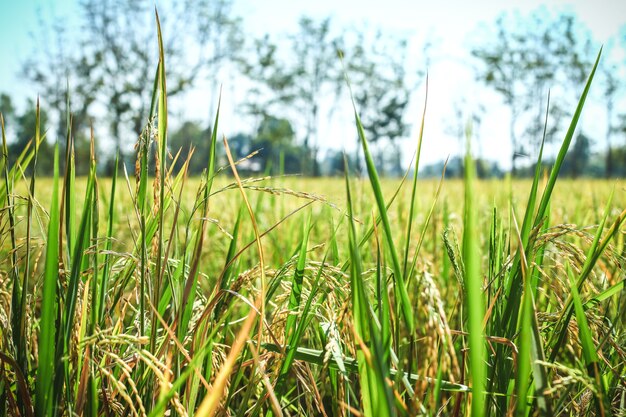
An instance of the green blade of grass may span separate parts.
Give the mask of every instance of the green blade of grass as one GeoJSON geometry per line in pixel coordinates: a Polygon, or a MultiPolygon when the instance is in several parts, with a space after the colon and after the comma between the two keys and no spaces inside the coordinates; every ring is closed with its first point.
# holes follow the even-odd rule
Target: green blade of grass
{"type": "Polygon", "coordinates": [[[571,294],[574,306],[576,319],[579,331],[578,336],[579,336],[582,349],[583,359],[589,375],[594,381],[598,391],[595,397],[596,401],[596,408],[599,416],[603,417],[612,415],[610,402],[606,395],[606,389],[600,371],[600,361],[586,316],[580,296],[576,280],[568,264],[567,271],[570,279],[571,287],[571,294]]]}
{"type": "MultiPolygon", "coordinates": [[[[533,226],[537,227],[545,218],[554,187],[558,178],[561,166],[570,146],[573,137],[579,120],[601,56],[602,47],[597,56],[596,60],[580,98],[552,169],[547,183],[539,203],[533,226]]],[[[510,298],[507,303],[507,307],[506,317],[516,317],[512,313],[519,310],[521,289],[521,286],[516,284],[520,276],[518,272],[519,268],[515,268],[512,272],[515,281],[511,283],[510,298]]],[[[524,222],[522,228],[522,238],[525,238],[530,232],[529,212],[532,212],[532,207],[528,206],[524,222]]],[[[534,207],[534,202],[536,198],[536,189],[535,182],[538,182],[539,171],[537,169],[533,182],[533,186],[529,201],[534,207]]],[[[516,327],[514,318],[510,324],[507,333],[510,337],[516,327]]],[[[527,247],[531,247],[530,242],[524,241],[527,247]]]]}
{"type": "Polygon", "coordinates": [[[97,166],[95,156],[95,138],[92,126],[91,133],[91,153],[90,176],[93,177],[93,196],[90,215],[91,219],[91,241],[90,250],[92,254],[91,258],[93,274],[90,280],[91,288],[91,292],[90,299],[93,300],[90,312],[91,317],[89,322],[88,335],[92,335],[98,322],[98,316],[100,309],[98,304],[101,297],[99,291],[101,290],[100,281],[98,278],[99,268],[99,252],[98,248],[99,242],[99,197],[97,173],[97,166]]]}
{"type": "MultiPolygon", "coordinates": [[[[232,233],[231,234],[232,238],[230,242],[224,265],[222,273],[220,277],[220,283],[219,288],[222,290],[226,288],[230,285],[231,278],[233,274],[233,262],[237,249],[237,240],[239,236],[240,225],[244,209],[243,205],[240,205],[235,222],[232,233]]],[[[220,310],[216,308],[216,312],[220,310]]]]}
{"type": "Polygon", "coordinates": [[[518,360],[516,380],[516,415],[520,417],[527,416],[530,410],[528,395],[531,384],[530,376],[531,370],[535,380],[535,395],[538,407],[543,415],[552,415],[551,404],[544,393],[550,388],[545,369],[540,363],[545,362],[545,357],[538,326],[534,298],[534,293],[531,280],[532,276],[526,257],[526,249],[523,245],[522,238],[515,216],[512,215],[519,246],[518,251],[524,289],[519,321],[520,325],[518,343],[518,360]]]}
{"type": "MultiPolygon", "coordinates": [[[[350,357],[343,357],[340,362],[332,356],[328,360],[326,351],[302,347],[296,347],[295,352],[294,359],[297,360],[320,366],[328,365],[331,369],[352,374],[359,373],[357,359],[350,357]]],[[[464,384],[454,383],[442,379],[439,383],[442,391],[451,392],[471,392],[471,388],[464,384]]],[[[433,385],[437,383],[437,378],[424,377],[420,375],[404,373],[410,382],[414,384],[418,382],[426,382],[433,385]]],[[[265,343],[261,346],[268,351],[276,353],[281,353],[281,347],[271,343],[265,343]]],[[[397,375],[398,371],[394,369],[390,369],[390,374],[393,378],[397,375]]]]}
{"type": "MultiPolygon", "coordinates": [[[[407,277],[413,276],[417,263],[417,259],[425,238],[427,230],[429,225],[441,192],[445,177],[445,173],[447,168],[448,159],[446,159],[438,185],[434,197],[433,202],[427,215],[421,230],[420,237],[414,253],[412,259],[407,277]]],[[[409,239],[409,235],[407,235],[407,239],[409,239]]]]}
{"type": "Polygon", "coordinates": [[[292,280],[292,284],[289,301],[289,313],[285,327],[285,341],[289,340],[295,328],[296,319],[300,305],[304,272],[306,264],[307,246],[310,230],[311,215],[310,211],[307,220],[303,224],[303,233],[298,256],[298,260],[294,272],[292,280]]]}
{"type": "MultiPolygon", "coordinates": [[[[97,173],[97,166],[95,154],[95,139],[92,126],[91,131],[91,139],[90,154],[91,158],[90,175],[93,179],[93,194],[90,217],[91,221],[91,240],[90,251],[92,251],[91,262],[93,274],[88,280],[91,285],[91,292],[90,299],[93,301],[90,309],[90,319],[87,324],[85,334],[79,335],[79,340],[83,340],[87,336],[94,334],[99,318],[98,314],[100,310],[98,303],[101,298],[101,294],[99,293],[102,289],[98,278],[99,270],[99,251],[98,247],[99,243],[99,197],[97,173]]],[[[79,349],[79,363],[82,363],[84,371],[88,374],[87,379],[87,387],[83,390],[82,380],[80,381],[77,390],[79,394],[85,391],[86,405],[84,412],[86,417],[97,417],[98,403],[98,399],[93,364],[91,361],[91,347],[83,349],[79,349]]],[[[83,307],[86,311],[81,315],[86,322],[88,314],[86,310],[87,304],[83,300],[83,307]]],[[[78,399],[76,405],[77,413],[81,412],[81,405],[78,399]]]]}
{"type": "Polygon", "coordinates": [[[280,399],[285,393],[285,385],[287,380],[287,376],[296,357],[298,348],[305,331],[309,325],[312,318],[311,314],[311,309],[313,305],[313,301],[319,289],[318,284],[322,275],[323,267],[326,257],[326,255],[313,282],[311,292],[303,308],[299,321],[295,327],[295,331],[290,335],[289,339],[286,339],[287,343],[285,354],[276,383],[275,393],[280,399]]]}
{"type": "MultiPolygon", "coordinates": [[[[579,120],[598,65],[602,50],[600,49],[589,77],[579,100],[567,132],[562,143],[554,165],[540,200],[538,208],[531,226],[530,220],[537,197],[537,186],[539,178],[540,163],[538,163],[535,172],[521,233],[522,242],[529,251],[535,244],[529,240],[531,229],[541,225],[546,219],[553,191],[564,159],[568,151],[579,120]]],[[[497,324],[497,328],[501,329],[506,336],[512,338],[517,330],[520,308],[522,300],[522,282],[519,252],[515,257],[513,266],[510,271],[505,293],[508,296],[501,313],[501,323],[497,324]]],[[[509,384],[509,377],[511,373],[511,368],[500,360],[496,367],[498,388],[504,392],[509,384]]],[[[498,347],[496,358],[501,358],[504,354],[503,347],[498,347]]],[[[506,400],[502,397],[496,400],[502,405],[498,408],[503,409],[502,403],[506,400]]],[[[491,383],[496,382],[494,378],[490,378],[491,383]]],[[[542,148],[539,156],[542,156],[542,148]]]]}
{"type": "Polygon", "coordinates": [[[622,279],[622,280],[613,285],[608,288],[585,302],[584,305],[585,310],[592,308],[596,306],[600,303],[620,293],[624,288],[626,283],[626,279],[622,279]]]}
{"type": "Polygon", "coordinates": [[[56,323],[58,300],[57,285],[59,270],[59,232],[60,226],[58,204],[59,164],[59,150],[58,143],[55,147],[54,160],[54,172],[50,210],[50,217],[47,236],[44,272],[43,292],[41,304],[41,313],[39,343],[39,353],[35,402],[36,416],[53,416],[55,392],[56,387],[54,383],[56,323]]]}
{"type": "MultiPolygon", "coordinates": [[[[4,179],[4,188],[6,200],[6,207],[9,224],[10,245],[9,248],[11,252],[10,263],[10,280],[12,284],[11,306],[18,306],[21,299],[21,288],[19,280],[19,272],[17,246],[15,227],[15,219],[13,191],[13,183],[10,179],[8,150],[6,138],[4,119],[0,113],[0,127],[2,139],[2,155],[4,179]]],[[[19,315],[20,311],[14,307],[11,312],[11,327],[14,335],[18,331],[20,322],[19,315]]],[[[16,338],[13,342],[17,348],[16,338]]]]}
{"type": "MultiPolygon", "coordinates": [[[[399,298],[402,313],[405,323],[410,334],[413,334],[415,327],[413,315],[413,309],[408,294],[404,277],[395,245],[390,223],[378,174],[368,144],[362,124],[353,98],[352,100],[355,120],[358,133],[365,158],[368,174],[375,198],[382,224],[385,238],[391,255],[393,274],[394,279],[396,283],[394,286],[398,300],[399,298]]],[[[348,81],[349,90],[351,88],[348,81]]]]}
{"type": "Polygon", "coordinates": [[[547,131],[550,105],[550,91],[548,91],[544,127],[542,139],[536,164],[531,189],[526,207],[525,215],[523,220],[521,234],[521,242],[524,246],[524,249],[528,247],[530,233],[532,226],[533,216],[536,204],[543,159],[543,154],[547,131]]]}
{"type": "Polygon", "coordinates": [[[111,262],[111,254],[115,216],[115,201],[117,178],[119,162],[119,150],[116,154],[112,176],[108,212],[106,239],[104,249],[105,253],[103,263],[104,267],[100,288],[100,298],[98,302],[99,309],[98,314],[98,320],[101,324],[104,320],[104,316],[106,301],[105,299],[108,288],[109,279],[112,267],[111,262]]]}
{"type": "MultiPolygon", "coordinates": [[[[286,341],[286,349],[279,349],[279,353],[285,354],[276,383],[275,392],[280,399],[285,393],[285,387],[288,373],[296,357],[298,349],[306,329],[309,328],[310,323],[313,318],[312,312],[313,302],[316,296],[321,289],[320,282],[326,262],[326,260],[333,250],[332,246],[329,246],[325,255],[321,263],[314,280],[311,285],[311,291],[303,308],[298,322],[295,326],[295,330],[286,341]]],[[[347,374],[342,366],[341,358],[336,349],[331,348],[332,354],[340,369],[346,376],[347,374]]],[[[331,240],[336,236],[337,229],[333,229],[331,240]]],[[[310,215],[307,222],[309,227],[303,230],[310,230],[310,215]]],[[[323,303],[324,297],[324,293],[319,303],[323,303]]]]}
{"type": "MultiPolygon", "coordinates": [[[[519,230],[514,211],[512,211],[512,217],[518,241],[519,249],[515,255],[513,269],[515,273],[509,284],[508,294],[515,294],[518,287],[516,281],[517,277],[521,277],[523,290],[518,321],[520,325],[519,329],[518,354],[518,366],[516,378],[516,391],[517,397],[516,415],[520,417],[529,413],[528,392],[531,385],[530,375],[532,368],[535,379],[535,390],[537,394],[538,405],[544,414],[551,414],[550,405],[543,394],[546,388],[547,380],[544,368],[537,364],[535,360],[542,360],[544,355],[539,336],[538,330],[535,331],[536,317],[534,307],[532,278],[534,269],[529,271],[527,256],[531,256],[529,242],[540,177],[547,130],[550,105],[550,90],[547,99],[543,134],[531,187],[527,203],[521,231],[519,230]]],[[[500,378],[500,390],[507,382],[507,378],[500,378]]]]}
{"type": "Polygon", "coordinates": [[[602,48],[600,48],[593,67],[578,103],[562,144],[549,176],[549,180],[543,193],[535,219],[535,227],[541,222],[546,213],[547,208],[563,162],[568,151],[584,106],[588,94],[597,68],[599,63],[602,52],[602,48]]]}
{"type": "Polygon", "coordinates": [[[76,237],[76,214],[75,191],[75,162],[74,141],[72,137],[72,120],[71,115],[69,82],[67,86],[66,107],[66,144],[65,167],[63,195],[63,208],[65,215],[65,219],[67,254],[67,258],[68,264],[71,264],[71,257],[73,254],[76,237]]]}
{"type": "MultiPolygon", "coordinates": [[[[168,115],[167,106],[167,99],[166,76],[165,57],[161,27],[158,13],[155,8],[159,56],[159,83],[158,87],[159,91],[158,108],[158,142],[157,151],[160,155],[159,160],[160,165],[159,170],[160,177],[154,179],[160,182],[159,190],[158,231],[156,260],[155,277],[153,299],[153,305],[158,305],[161,297],[162,277],[161,273],[162,271],[164,231],[165,193],[167,179],[167,119],[168,115]]],[[[154,350],[156,342],[156,327],[159,321],[153,318],[152,322],[151,343],[151,349],[154,350]]]]}
{"type": "MultiPolygon", "coordinates": [[[[392,321],[390,304],[386,277],[383,271],[385,268],[381,244],[378,235],[378,231],[375,229],[376,247],[376,293],[378,316],[380,332],[380,341],[382,346],[381,359],[387,368],[389,368],[392,345],[392,321]]],[[[376,224],[374,219],[374,225],[376,224]]]]}
{"type": "Polygon", "coordinates": [[[413,223],[417,190],[417,184],[419,168],[419,164],[421,152],[423,136],[428,97],[428,76],[427,74],[425,84],[425,90],[424,107],[418,136],[418,140],[414,166],[413,181],[412,185],[408,219],[407,223],[407,227],[405,235],[405,244],[403,273],[405,277],[409,277],[410,275],[407,270],[408,266],[409,248],[410,247],[412,223],[413,223]]]}
{"type": "Polygon", "coordinates": [[[479,238],[476,221],[477,211],[475,206],[474,189],[475,167],[470,151],[470,141],[471,133],[468,125],[467,134],[467,152],[465,158],[465,200],[463,224],[463,260],[465,267],[465,284],[468,321],[470,356],[470,373],[472,384],[471,416],[482,416],[485,412],[485,393],[487,374],[485,367],[486,359],[486,350],[482,323],[485,315],[482,287],[483,282],[480,267],[481,259],[479,245],[479,238]]]}
{"type": "Polygon", "coordinates": [[[73,327],[76,303],[78,295],[78,283],[83,270],[83,263],[85,252],[89,245],[90,235],[89,227],[90,219],[90,213],[92,209],[93,197],[94,179],[90,176],[88,183],[88,188],[77,237],[68,283],[68,287],[66,299],[65,321],[64,332],[65,339],[69,344],[73,327]]]}
{"type": "MultiPolygon", "coordinates": [[[[23,149],[9,170],[9,178],[12,183],[21,178],[25,169],[30,165],[34,158],[35,149],[34,145],[34,138],[27,142],[23,149]]],[[[7,199],[7,189],[5,184],[0,184],[0,201],[7,199]]],[[[45,132],[40,138],[40,142],[46,139],[45,132]]]]}
{"type": "Polygon", "coordinates": [[[372,321],[369,315],[370,307],[364,290],[362,275],[361,256],[358,249],[353,213],[347,161],[344,155],[344,160],[347,203],[349,218],[349,239],[351,263],[350,277],[351,285],[354,333],[357,339],[355,343],[359,378],[361,386],[362,405],[365,417],[395,415],[393,398],[390,387],[387,382],[388,372],[385,372],[384,366],[381,362],[382,347],[372,328],[372,321]]]}
{"type": "Polygon", "coordinates": [[[26,306],[29,283],[29,279],[31,274],[31,250],[32,226],[34,203],[38,152],[40,144],[40,106],[38,97],[36,107],[36,112],[35,135],[34,141],[35,145],[34,150],[34,155],[27,202],[26,231],[26,249],[24,260],[24,272],[21,285],[21,296],[19,304],[19,326],[14,333],[14,337],[17,353],[17,362],[21,367],[22,371],[26,376],[28,369],[28,363],[27,352],[28,352],[26,332],[26,306]]]}
{"type": "MultiPolygon", "coordinates": [[[[372,236],[376,227],[381,223],[381,218],[380,213],[376,218],[375,222],[371,225],[368,228],[362,235],[359,241],[358,245],[359,249],[363,248],[372,236]]],[[[395,189],[394,193],[386,204],[386,210],[390,210],[389,209],[395,201],[399,195],[408,176],[409,172],[407,169],[407,171],[401,180],[399,186],[395,189]]],[[[342,271],[348,271],[350,264],[350,259],[348,258],[342,266],[342,271]]]]}
{"type": "Polygon", "coordinates": [[[61,327],[57,333],[55,350],[56,354],[55,363],[62,364],[55,368],[55,385],[57,386],[55,403],[61,402],[60,396],[64,391],[66,403],[70,410],[74,405],[72,399],[74,385],[71,379],[71,363],[61,358],[69,356],[72,349],[72,339],[74,328],[74,323],[79,296],[79,282],[83,273],[89,266],[89,257],[85,256],[90,245],[91,233],[91,224],[95,183],[95,170],[91,169],[87,181],[86,195],[83,205],[81,221],[78,230],[67,281],[67,285],[64,308],[61,314],[61,327]],[[61,388],[65,383],[65,391],[61,388]]]}
{"type": "Polygon", "coordinates": [[[193,257],[190,270],[181,299],[181,307],[178,318],[180,331],[179,336],[184,335],[188,324],[191,319],[193,304],[195,297],[195,290],[197,283],[197,275],[204,239],[204,234],[206,226],[206,218],[208,217],[209,203],[209,198],[215,173],[216,160],[217,158],[216,154],[217,134],[221,103],[221,95],[218,103],[213,130],[211,136],[209,158],[207,162],[206,181],[203,191],[201,224],[198,231],[194,245],[193,257]]]}

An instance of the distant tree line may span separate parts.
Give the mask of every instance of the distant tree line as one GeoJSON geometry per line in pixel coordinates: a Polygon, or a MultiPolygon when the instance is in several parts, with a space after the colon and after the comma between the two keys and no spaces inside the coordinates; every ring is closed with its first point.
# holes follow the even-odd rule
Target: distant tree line
{"type": "MultiPolygon", "coordinates": [[[[407,113],[413,93],[424,81],[430,57],[430,43],[425,41],[418,52],[423,58],[421,68],[413,68],[407,63],[408,43],[401,36],[335,28],[331,18],[316,20],[303,16],[295,33],[277,40],[269,34],[255,40],[245,35],[242,19],[234,15],[232,0],[196,0],[170,3],[159,10],[166,39],[168,94],[172,98],[190,91],[201,82],[209,82],[211,104],[205,121],[183,120],[168,134],[172,153],[180,152],[177,169],[193,149],[190,174],[198,174],[206,166],[220,81],[230,77],[245,80],[246,98],[242,108],[249,126],[228,139],[238,159],[258,150],[258,154],[241,165],[244,170],[331,176],[343,172],[343,153],[320,148],[320,124],[334,115],[338,96],[348,87],[344,75],[349,74],[353,96],[381,172],[398,176],[404,171],[402,142],[410,133],[407,113]]],[[[126,164],[134,162],[133,144],[148,122],[156,59],[152,2],[145,0],[81,0],[80,30],[72,33],[62,24],[51,24],[42,19],[35,37],[39,46],[24,63],[22,75],[36,87],[47,103],[41,118],[50,138],[64,138],[69,130],[78,152],[88,153],[88,133],[93,122],[101,136],[110,138],[126,164]]],[[[510,140],[512,175],[527,175],[533,168],[520,163],[520,156],[534,154],[542,140],[548,90],[557,98],[551,101],[546,142],[560,139],[598,48],[589,30],[571,13],[552,14],[544,7],[528,15],[503,14],[491,25],[483,27],[484,32],[471,48],[476,79],[499,96],[510,115],[510,140]]],[[[626,176],[626,116],[623,75],[626,62],[602,60],[599,99],[607,116],[606,138],[580,129],[564,167],[568,175],[626,176]],[[591,154],[593,143],[602,143],[603,154],[591,154]]],[[[11,155],[19,154],[34,134],[34,103],[29,102],[23,112],[17,112],[14,98],[1,94],[0,109],[11,134],[11,155]]],[[[482,104],[460,101],[452,106],[454,116],[449,129],[463,141],[465,117],[479,125],[486,112],[482,104]]],[[[53,146],[47,141],[40,149],[39,168],[46,174],[53,146]]],[[[502,175],[496,164],[482,161],[482,176],[502,175]]],[[[353,168],[358,174],[363,168],[357,145],[355,155],[348,155],[353,168]]],[[[620,36],[604,48],[626,47],[626,28],[620,36]]],[[[78,173],[86,172],[88,158],[76,158],[78,173]]],[[[99,158],[112,160],[114,153],[101,151],[99,158]]],[[[448,173],[452,176],[456,169],[451,160],[448,173]]],[[[438,164],[423,171],[436,171],[438,164]]]]}

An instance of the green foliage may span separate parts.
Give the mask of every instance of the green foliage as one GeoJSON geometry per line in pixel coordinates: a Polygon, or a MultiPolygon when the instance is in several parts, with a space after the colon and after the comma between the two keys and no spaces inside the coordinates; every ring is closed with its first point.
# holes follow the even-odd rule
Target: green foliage
{"type": "MultiPolygon", "coordinates": [[[[374,40],[368,42],[362,33],[357,34],[357,39],[354,45],[349,47],[346,52],[347,70],[355,84],[354,100],[361,112],[361,118],[364,130],[367,134],[370,143],[379,147],[377,166],[383,174],[386,163],[384,156],[389,153],[386,144],[391,148],[395,157],[391,164],[391,171],[398,175],[402,175],[401,148],[400,140],[406,137],[409,132],[409,126],[404,119],[409,103],[409,97],[412,89],[407,80],[406,69],[407,42],[403,40],[393,40],[385,39],[379,31],[374,40]]],[[[361,172],[360,146],[356,147],[357,172],[361,172]]],[[[357,136],[357,145],[360,140],[357,136]]]]}
{"type": "Polygon", "coordinates": [[[172,150],[180,151],[180,154],[173,166],[177,173],[184,168],[190,156],[194,156],[189,162],[187,169],[192,174],[199,175],[206,167],[206,161],[209,156],[210,135],[207,132],[199,123],[191,121],[185,121],[181,126],[169,135],[169,145],[172,150]]]}
{"type": "Polygon", "coordinates": [[[568,154],[564,161],[562,170],[564,175],[576,178],[580,176],[587,171],[590,158],[590,151],[591,145],[589,137],[582,133],[579,133],[576,137],[572,150],[568,154]]]}
{"type": "Polygon", "coordinates": [[[318,156],[319,146],[318,141],[320,120],[329,109],[324,105],[326,97],[337,97],[343,85],[340,66],[337,57],[337,49],[341,43],[341,37],[333,33],[331,17],[316,20],[303,16],[298,23],[298,32],[289,37],[289,60],[283,60],[277,52],[277,47],[268,36],[255,42],[254,55],[250,63],[243,63],[243,71],[255,84],[252,88],[247,105],[252,115],[260,119],[262,124],[273,111],[276,104],[282,104],[280,111],[289,115],[290,119],[302,132],[300,156],[301,171],[306,175],[320,175],[318,156]]]}
{"type": "Polygon", "coordinates": [[[463,263],[465,267],[464,276],[464,282],[469,338],[470,360],[470,372],[472,384],[471,416],[483,415],[485,411],[485,393],[487,377],[485,370],[485,362],[486,354],[483,326],[485,311],[483,295],[483,279],[480,270],[480,243],[476,225],[477,211],[474,205],[474,193],[475,169],[469,148],[471,130],[468,126],[467,140],[468,144],[465,167],[465,179],[464,183],[465,193],[463,217],[463,263]]]}
{"type": "Polygon", "coordinates": [[[557,138],[561,131],[561,126],[571,115],[568,111],[568,100],[575,100],[569,91],[582,83],[591,64],[592,46],[591,36],[586,28],[573,14],[563,13],[556,15],[550,13],[547,8],[542,7],[527,15],[506,13],[499,16],[494,27],[487,35],[492,42],[474,45],[472,53],[482,65],[476,77],[500,95],[511,113],[510,126],[510,134],[512,149],[512,173],[516,172],[516,162],[520,154],[528,154],[537,148],[543,127],[541,115],[544,107],[543,99],[546,95],[548,89],[559,92],[561,98],[558,104],[553,104],[550,109],[550,122],[547,138],[550,141],[557,138]]]}
{"type": "MultiPolygon", "coordinates": [[[[46,95],[51,105],[50,111],[55,113],[59,120],[64,119],[66,101],[64,91],[57,88],[69,79],[72,88],[73,112],[72,135],[78,137],[88,129],[99,105],[106,110],[102,122],[106,123],[108,136],[114,141],[114,149],[119,149],[122,162],[130,161],[131,148],[124,137],[138,138],[149,119],[151,109],[147,106],[152,86],[145,81],[153,74],[156,49],[147,47],[156,36],[156,29],[151,19],[152,2],[145,0],[131,0],[113,1],[86,0],[79,3],[80,29],[75,37],[68,37],[66,33],[69,22],[64,21],[42,24],[34,35],[48,54],[35,53],[24,62],[22,73],[46,95]],[[72,47],[59,47],[68,44],[72,47]]],[[[170,80],[169,96],[173,96],[188,90],[200,79],[207,77],[212,81],[215,92],[217,71],[236,58],[241,47],[240,20],[232,15],[232,2],[225,0],[196,0],[183,3],[173,3],[162,10],[168,15],[163,27],[170,34],[165,45],[169,59],[168,76],[170,80]],[[186,49],[192,46],[203,52],[190,57],[186,49]]],[[[64,135],[64,126],[58,124],[58,136],[64,135]]],[[[112,157],[107,170],[111,172],[113,161],[112,157]]]]}

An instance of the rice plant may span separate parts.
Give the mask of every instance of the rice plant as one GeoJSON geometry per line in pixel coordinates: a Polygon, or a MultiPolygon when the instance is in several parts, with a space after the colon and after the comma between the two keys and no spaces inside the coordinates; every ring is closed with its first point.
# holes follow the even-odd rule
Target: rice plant
{"type": "Polygon", "coordinates": [[[237,166],[249,156],[231,154],[227,138],[218,137],[219,108],[216,115],[206,169],[200,178],[188,178],[189,155],[177,172],[173,168],[180,153],[168,147],[167,58],[157,14],[159,57],[156,67],[150,117],[137,141],[134,173],[116,160],[113,178],[100,178],[92,130],[90,171],[86,178],[75,177],[69,94],[65,142],[56,144],[53,177],[41,179],[36,173],[39,144],[45,139],[38,122],[30,145],[10,166],[4,122],[0,117],[3,144],[0,225],[0,416],[194,416],[386,416],[623,415],[626,408],[626,368],[624,246],[624,188],[604,182],[561,182],[558,175],[592,84],[600,53],[590,73],[557,158],[548,175],[542,166],[543,144],[532,181],[512,180],[493,182],[476,180],[471,154],[467,152],[464,182],[417,180],[426,107],[416,144],[413,181],[380,179],[356,108],[355,125],[367,166],[367,179],[334,179],[244,178],[237,166]],[[228,160],[217,158],[223,148],[228,160]]]}

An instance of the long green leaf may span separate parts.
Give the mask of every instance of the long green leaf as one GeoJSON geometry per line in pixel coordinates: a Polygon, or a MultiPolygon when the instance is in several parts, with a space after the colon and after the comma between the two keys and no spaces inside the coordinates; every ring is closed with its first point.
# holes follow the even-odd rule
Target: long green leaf
{"type": "Polygon", "coordinates": [[[35,404],[36,415],[41,417],[53,415],[55,392],[54,375],[55,347],[57,308],[59,301],[58,293],[59,251],[59,239],[60,219],[58,207],[59,203],[58,193],[59,177],[59,149],[57,143],[54,154],[54,174],[50,207],[50,219],[48,225],[44,271],[43,292],[41,304],[41,313],[39,343],[38,353],[39,351],[35,404]]]}
{"type": "Polygon", "coordinates": [[[384,233],[391,256],[394,279],[396,283],[394,287],[400,302],[402,314],[409,333],[412,335],[415,329],[412,304],[409,298],[404,277],[395,245],[394,240],[394,236],[392,232],[379,178],[368,144],[362,124],[353,99],[354,114],[358,133],[365,157],[368,174],[374,194],[381,219],[384,233]]]}
{"type": "Polygon", "coordinates": [[[379,416],[391,416],[395,415],[391,390],[387,382],[388,374],[384,369],[381,360],[382,347],[376,333],[372,327],[372,321],[369,315],[370,308],[363,284],[361,258],[358,248],[352,208],[352,200],[348,175],[349,169],[345,160],[344,166],[348,212],[349,216],[349,237],[351,264],[350,274],[354,328],[354,334],[358,337],[356,352],[364,415],[368,417],[379,416]],[[369,348],[369,353],[365,352],[364,347],[369,348]]]}
{"type": "Polygon", "coordinates": [[[98,302],[99,309],[98,320],[101,324],[104,319],[104,315],[106,302],[106,294],[108,289],[109,279],[112,267],[111,262],[111,254],[115,216],[115,201],[118,170],[119,162],[119,150],[116,154],[112,176],[110,196],[108,212],[107,227],[105,246],[104,250],[105,252],[103,264],[104,266],[100,288],[100,298],[98,302]]]}
{"type": "Polygon", "coordinates": [[[576,280],[568,264],[568,273],[571,284],[571,291],[579,332],[579,336],[582,349],[584,363],[590,376],[594,381],[598,392],[596,396],[596,408],[599,416],[603,417],[612,415],[610,401],[606,396],[606,389],[600,370],[600,361],[592,335],[581,300],[576,280]]]}
{"type": "Polygon", "coordinates": [[[297,262],[292,281],[289,303],[289,316],[288,316],[285,328],[285,340],[289,340],[291,335],[295,328],[296,318],[300,305],[304,272],[306,264],[307,245],[309,237],[311,217],[310,212],[307,221],[303,223],[303,236],[300,245],[300,249],[297,262]]]}
{"type": "Polygon", "coordinates": [[[475,167],[469,148],[471,134],[468,127],[467,138],[467,153],[465,159],[465,196],[463,240],[463,260],[465,267],[465,284],[468,319],[470,358],[470,372],[472,383],[471,417],[483,416],[485,412],[485,393],[487,374],[485,367],[486,359],[486,350],[482,324],[485,313],[482,286],[483,282],[480,267],[481,259],[480,254],[479,237],[476,223],[477,210],[475,206],[474,189],[475,167]]]}
{"type": "Polygon", "coordinates": [[[549,179],[545,189],[543,193],[535,219],[535,227],[541,222],[546,213],[547,208],[563,162],[568,151],[584,106],[588,94],[597,68],[599,63],[602,52],[602,48],[600,48],[597,57],[582,94],[580,98],[560,149],[551,171],[549,179]]]}

